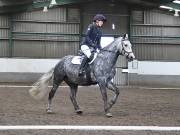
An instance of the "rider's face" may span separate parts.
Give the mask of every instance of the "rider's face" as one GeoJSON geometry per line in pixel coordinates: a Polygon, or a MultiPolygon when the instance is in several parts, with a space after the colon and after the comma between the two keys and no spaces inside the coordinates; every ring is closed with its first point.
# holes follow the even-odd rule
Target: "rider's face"
{"type": "Polygon", "coordinates": [[[103,23],[103,21],[99,21],[97,20],[96,22],[97,26],[102,27],[103,23]]]}

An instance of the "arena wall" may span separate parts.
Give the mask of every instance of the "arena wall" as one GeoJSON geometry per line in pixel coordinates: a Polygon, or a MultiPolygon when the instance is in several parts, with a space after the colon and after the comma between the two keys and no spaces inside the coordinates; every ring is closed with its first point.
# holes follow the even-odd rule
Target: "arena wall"
{"type": "Polygon", "coordinates": [[[138,61],[136,60],[132,62],[129,62],[128,66],[128,70],[129,74],[128,77],[129,85],[143,86],[158,87],[179,87],[180,85],[180,62],[167,62],[149,61],[138,61]]]}

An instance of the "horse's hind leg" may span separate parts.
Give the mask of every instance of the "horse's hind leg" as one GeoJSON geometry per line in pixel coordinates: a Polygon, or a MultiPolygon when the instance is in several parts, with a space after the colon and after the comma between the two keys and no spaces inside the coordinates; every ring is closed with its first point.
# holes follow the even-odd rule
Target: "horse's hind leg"
{"type": "Polygon", "coordinates": [[[52,100],[55,94],[57,89],[59,88],[57,87],[61,84],[60,83],[56,83],[58,82],[54,80],[53,82],[53,86],[49,94],[48,102],[47,113],[52,113],[52,100]]]}
{"type": "Polygon", "coordinates": [[[74,107],[75,110],[77,114],[82,114],[83,112],[80,108],[76,100],[76,96],[78,88],[78,85],[74,84],[69,84],[71,92],[70,90],[70,98],[74,107]]]}

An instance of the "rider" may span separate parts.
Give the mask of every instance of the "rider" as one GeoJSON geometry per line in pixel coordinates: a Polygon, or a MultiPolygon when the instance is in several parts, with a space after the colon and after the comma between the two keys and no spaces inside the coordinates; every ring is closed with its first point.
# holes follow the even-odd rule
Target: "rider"
{"type": "Polygon", "coordinates": [[[102,34],[101,27],[103,26],[104,22],[108,21],[107,20],[105,16],[101,14],[96,14],[93,19],[93,23],[89,25],[87,29],[85,38],[84,39],[81,44],[81,49],[82,51],[85,55],[85,57],[84,57],[80,66],[79,73],[79,75],[82,75],[84,68],[88,61],[92,60],[93,56],[93,52],[97,51],[98,53],[101,48],[100,41],[102,34]]]}

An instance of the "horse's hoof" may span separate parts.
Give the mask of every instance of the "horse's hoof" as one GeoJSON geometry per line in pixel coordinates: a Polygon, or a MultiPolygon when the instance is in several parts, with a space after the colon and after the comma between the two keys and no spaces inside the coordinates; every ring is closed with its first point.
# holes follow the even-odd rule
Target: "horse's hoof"
{"type": "Polygon", "coordinates": [[[82,114],[84,112],[80,109],[79,109],[77,110],[76,111],[77,114],[82,114]]]}
{"type": "Polygon", "coordinates": [[[106,117],[110,118],[111,116],[112,118],[112,114],[110,113],[106,113],[106,117]]]}
{"type": "Polygon", "coordinates": [[[45,111],[49,114],[52,114],[54,112],[52,110],[48,109],[45,111]]]}

